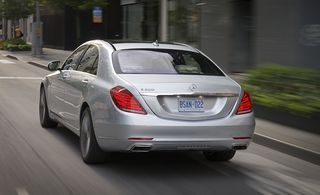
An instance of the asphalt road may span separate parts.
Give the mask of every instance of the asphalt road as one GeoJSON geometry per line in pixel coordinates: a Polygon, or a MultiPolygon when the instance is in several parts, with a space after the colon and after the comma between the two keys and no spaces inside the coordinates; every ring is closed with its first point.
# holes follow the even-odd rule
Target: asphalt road
{"type": "Polygon", "coordinates": [[[86,194],[135,194],[140,195],[145,194],[149,195],[156,194],[198,194],[202,195],[209,194],[299,194],[320,195],[320,167],[316,165],[256,144],[252,143],[247,151],[238,152],[232,161],[223,163],[207,162],[199,152],[183,153],[149,153],[122,155],[118,156],[114,162],[91,166],[85,164],[81,159],[78,146],[79,142],[77,137],[62,126],[56,129],[44,129],[39,125],[38,112],[39,86],[42,77],[50,72],[30,65],[0,56],[0,195],[56,195],[73,194],[77,195],[86,194]]]}

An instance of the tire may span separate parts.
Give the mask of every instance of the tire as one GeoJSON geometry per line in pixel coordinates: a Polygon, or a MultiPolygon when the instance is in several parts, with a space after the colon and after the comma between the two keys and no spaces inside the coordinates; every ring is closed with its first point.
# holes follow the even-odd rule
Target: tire
{"type": "Polygon", "coordinates": [[[231,160],[234,156],[236,152],[235,150],[229,150],[225,151],[204,151],[203,153],[206,159],[210,161],[227,161],[231,160]]]}
{"type": "Polygon", "coordinates": [[[57,127],[58,123],[50,118],[49,114],[49,110],[48,109],[46,97],[44,88],[42,86],[40,91],[39,108],[39,117],[41,126],[45,128],[53,128],[57,127]]]}
{"type": "Polygon", "coordinates": [[[81,116],[80,131],[80,146],[81,154],[82,158],[85,163],[90,164],[101,163],[105,161],[105,159],[106,153],[103,152],[99,146],[97,142],[92,123],[92,119],[89,108],[86,108],[83,112],[81,116]]]}

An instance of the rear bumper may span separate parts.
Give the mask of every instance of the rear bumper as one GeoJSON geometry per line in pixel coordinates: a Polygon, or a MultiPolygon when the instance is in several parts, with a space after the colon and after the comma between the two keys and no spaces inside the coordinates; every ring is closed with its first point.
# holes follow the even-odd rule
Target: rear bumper
{"type": "Polygon", "coordinates": [[[143,141],[129,141],[123,140],[125,141],[113,140],[101,140],[100,138],[99,142],[101,148],[105,151],[111,151],[134,152],[138,152],[161,151],[194,151],[217,150],[215,151],[224,150],[233,150],[246,149],[249,145],[251,139],[248,139],[240,141],[236,141],[232,139],[201,140],[187,140],[183,141],[177,140],[163,141],[165,140],[143,141]]]}
{"type": "Polygon", "coordinates": [[[145,120],[134,120],[122,121],[119,123],[98,122],[96,121],[94,125],[96,135],[99,146],[106,151],[121,151],[126,152],[130,151],[134,152],[170,150],[227,150],[240,148],[245,149],[251,141],[255,126],[254,116],[252,112],[248,114],[239,115],[217,120],[199,121],[195,122],[185,121],[177,121],[161,119],[148,116],[140,116],[142,117],[146,117],[145,120]]]}

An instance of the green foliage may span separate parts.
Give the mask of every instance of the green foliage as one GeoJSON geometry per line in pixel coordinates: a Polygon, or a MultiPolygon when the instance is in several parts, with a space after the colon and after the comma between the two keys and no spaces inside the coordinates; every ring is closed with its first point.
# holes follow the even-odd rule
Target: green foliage
{"type": "Polygon", "coordinates": [[[243,83],[243,87],[250,92],[252,98],[255,103],[260,104],[264,106],[288,110],[290,112],[303,115],[315,113],[320,111],[320,70],[316,70],[292,67],[274,64],[266,64],[262,66],[248,71],[248,79],[243,83]]]}
{"type": "Polygon", "coordinates": [[[18,45],[18,48],[21,50],[30,50],[31,49],[31,45],[27,44],[22,44],[24,45],[18,45]]]}
{"type": "Polygon", "coordinates": [[[3,42],[3,45],[5,49],[18,50],[29,50],[31,49],[31,45],[28,44],[23,40],[19,38],[13,38],[15,39],[10,39],[3,42]]]}
{"type": "Polygon", "coordinates": [[[77,7],[78,9],[83,10],[91,9],[95,6],[106,7],[108,4],[106,0],[86,0],[88,1],[84,1],[79,5],[77,7]]]}
{"type": "Polygon", "coordinates": [[[19,38],[12,38],[14,39],[9,39],[5,41],[7,44],[19,45],[26,44],[26,43],[23,39],[19,38]]]}
{"type": "Polygon", "coordinates": [[[107,0],[42,0],[42,3],[52,5],[56,7],[63,8],[64,6],[68,6],[74,8],[74,9],[83,10],[91,9],[95,6],[105,7],[108,5],[107,0]]]}
{"type": "Polygon", "coordinates": [[[17,49],[19,46],[20,45],[10,44],[11,43],[7,44],[6,48],[9,49],[17,49]]]}
{"type": "Polygon", "coordinates": [[[29,15],[33,13],[35,8],[34,5],[34,0],[6,0],[4,1],[0,1],[0,10],[3,15],[3,17],[7,19],[16,20],[21,18],[25,18],[29,15]]]}
{"type": "Polygon", "coordinates": [[[66,6],[72,7],[72,8],[80,10],[92,9],[95,6],[106,7],[108,4],[107,0],[3,0],[5,1],[0,0],[0,10],[3,15],[4,18],[12,20],[16,20],[21,18],[25,18],[34,13],[35,11],[35,7],[37,1],[41,4],[46,5],[51,5],[58,8],[63,8],[66,6]]]}

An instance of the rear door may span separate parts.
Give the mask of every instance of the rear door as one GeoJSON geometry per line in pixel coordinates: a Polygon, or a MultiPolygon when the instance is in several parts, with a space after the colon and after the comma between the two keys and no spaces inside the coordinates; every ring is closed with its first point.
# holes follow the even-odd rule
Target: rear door
{"type": "Polygon", "coordinates": [[[65,112],[68,117],[68,121],[71,125],[77,129],[79,129],[80,110],[82,103],[85,99],[85,95],[91,82],[96,78],[95,74],[96,72],[94,67],[96,67],[98,62],[98,49],[96,46],[90,45],[83,55],[76,69],[72,71],[71,76],[66,82],[67,87],[68,91],[65,95],[65,101],[69,103],[65,107],[65,112]]]}
{"type": "Polygon", "coordinates": [[[52,111],[56,114],[61,118],[69,125],[71,124],[70,122],[74,116],[70,115],[70,107],[73,107],[72,103],[68,97],[76,95],[74,90],[70,87],[70,82],[71,84],[75,74],[77,66],[81,57],[87,48],[87,46],[83,46],[74,51],[67,59],[63,65],[60,73],[56,75],[56,78],[54,78],[52,89],[52,95],[53,100],[55,103],[52,111]]]}

